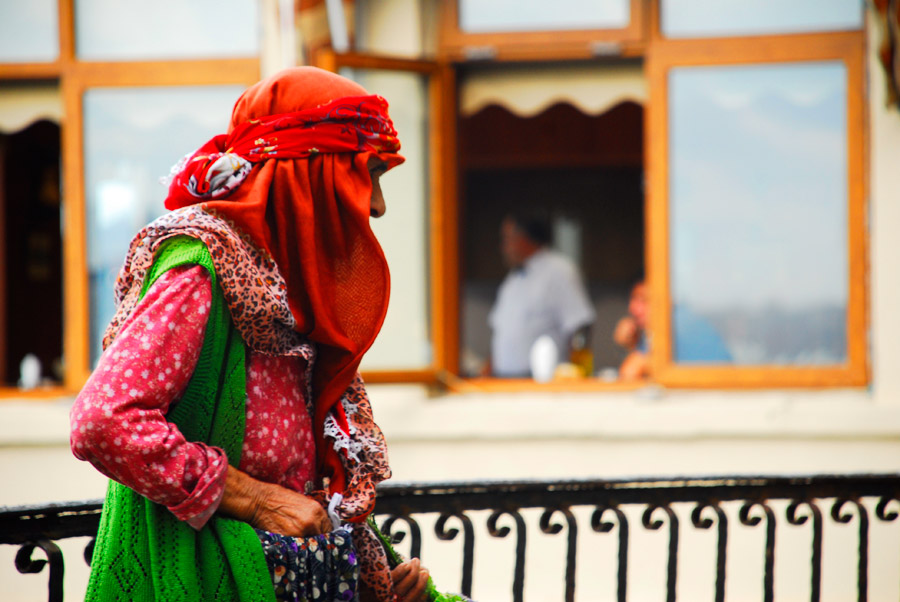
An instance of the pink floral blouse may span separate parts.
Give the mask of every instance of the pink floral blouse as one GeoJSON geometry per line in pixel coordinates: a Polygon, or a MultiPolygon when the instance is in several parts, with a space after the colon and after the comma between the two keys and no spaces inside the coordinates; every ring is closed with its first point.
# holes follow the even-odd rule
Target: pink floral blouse
{"type": "MultiPolygon", "coordinates": [[[[208,274],[200,265],[170,269],[153,284],[114,340],[101,357],[99,364],[76,400],[71,411],[71,446],[76,457],[91,462],[99,471],[152,500],[168,507],[177,517],[199,530],[217,509],[223,495],[227,461],[222,449],[186,440],[175,425],[166,421],[165,412],[185,392],[202,347],[211,297],[211,284],[208,274]]],[[[311,420],[306,405],[305,360],[297,357],[268,357],[248,350],[246,361],[247,378],[246,431],[239,469],[256,478],[302,492],[315,473],[315,448],[311,420]]]]}

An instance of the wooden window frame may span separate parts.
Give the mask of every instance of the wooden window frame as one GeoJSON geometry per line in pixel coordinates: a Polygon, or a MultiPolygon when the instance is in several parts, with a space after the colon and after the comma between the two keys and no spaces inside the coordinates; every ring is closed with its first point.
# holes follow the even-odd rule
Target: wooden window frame
{"type": "Polygon", "coordinates": [[[866,227],[867,149],[868,126],[865,104],[866,30],[847,32],[747,36],[722,38],[667,39],[661,35],[658,6],[655,1],[651,17],[652,38],[648,50],[646,64],[649,92],[646,134],[648,184],[647,188],[648,216],[646,235],[653,339],[651,358],[654,382],[668,388],[789,388],[862,387],[869,383],[867,251],[866,227]],[[843,62],[847,75],[846,122],[848,183],[848,219],[847,223],[848,247],[847,361],[844,365],[824,367],[794,367],[778,365],[742,366],[691,366],[675,363],[673,355],[669,262],[670,231],[668,195],[669,173],[668,148],[668,74],[670,69],[680,67],[749,64],[767,64],[826,60],[843,62]]]}
{"type": "Polygon", "coordinates": [[[555,60],[587,59],[602,56],[641,56],[644,48],[647,0],[630,0],[630,21],[628,27],[616,29],[473,33],[463,32],[459,27],[459,13],[458,0],[448,0],[440,2],[440,55],[442,59],[451,61],[482,60],[519,61],[546,60],[549,55],[555,60]]]}
{"type": "Polygon", "coordinates": [[[436,384],[446,380],[458,372],[459,356],[459,311],[457,298],[458,262],[458,209],[457,202],[455,113],[456,107],[455,74],[453,68],[443,62],[392,57],[356,52],[338,53],[328,49],[320,49],[313,55],[311,63],[335,73],[342,68],[413,72],[428,77],[429,113],[432,117],[428,135],[429,169],[428,207],[429,293],[429,329],[433,351],[432,364],[421,369],[401,370],[369,370],[362,373],[368,383],[417,383],[436,384]]]}
{"type": "Polygon", "coordinates": [[[47,398],[78,393],[90,375],[90,347],[89,280],[87,268],[86,205],[83,150],[84,145],[82,101],[85,91],[92,88],[216,85],[251,85],[260,79],[260,57],[188,60],[140,61],[82,61],[77,58],[75,48],[74,0],[58,0],[59,54],[57,60],[45,63],[0,63],[0,81],[54,80],[59,83],[64,112],[61,128],[61,141],[63,233],[63,354],[65,358],[64,378],[60,385],[25,391],[9,386],[0,386],[0,398],[47,398]]]}

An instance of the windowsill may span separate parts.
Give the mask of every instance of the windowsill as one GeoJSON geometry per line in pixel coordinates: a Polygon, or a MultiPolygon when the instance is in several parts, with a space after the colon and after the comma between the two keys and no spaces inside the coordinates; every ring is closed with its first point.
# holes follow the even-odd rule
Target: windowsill
{"type": "Polygon", "coordinates": [[[632,382],[610,381],[584,378],[558,379],[548,382],[541,383],[531,379],[524,378],[512,379],[484,377],[480,378],[454,379],[445,383],[451,393],[520,393],[524,392],[547,393],[588,392],[626,392],[635,391],[653,385],[653,383],[645,381],[632,382]]]}
{"type": "Polygon", "coordinates": [[[26,390],[13,386],[0,387],[0,402],[7,400],[18,400],[25,399],[41,401],[55,401],[62,397],[69,396],[73,393],[61,385],[48,385],[26,390]]]}

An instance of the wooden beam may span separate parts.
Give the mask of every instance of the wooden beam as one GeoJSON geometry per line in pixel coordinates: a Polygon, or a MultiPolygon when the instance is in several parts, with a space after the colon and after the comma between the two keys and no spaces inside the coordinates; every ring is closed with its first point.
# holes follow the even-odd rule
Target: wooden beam
{"type": "Polygon", "coordinates": [[[0,387],[10,383],[10,377],[7,373],[8,343],[7,308],[8,289],[7,276],[8,272],[7,265],[6,248],[8,238],[6,232],[6,207],[7,203],[6,194],[6,169],[7,139],[0,139],[0,387]]]}
{"type": "Polygon", "coordinates": [[[254,58],[166,61],[108,62],[81,62],[68,66],[65,73],[67,77],[76,77],[82,87],[95,86],[161,86],[243,84],[250,85],[259,80],[260,68],[258,59],[254,58]]]}
{"type": "Polygon", "coordinates": [[[457,122],[458,118],[455,69],[448,65],[443,65],[437,77],[432,79],[430,90],[435,124],[433,128],[430,153],[432,165],[432,172],[435,179],[430,210],[431,219],[432,329],[435,352],[435,362],[439,369],[459,375],[460,349],[460,331],[459,214],[457,150],[457,122]]]}
{"type": "Polygon", "coordinates": [[[89,279],[87,261],[86,223],[84,177],[82,102],[83,88],[72,78],[63,78],[61,88],[64,107],[64,120],[61,132],[62,183],[63,239],[63,330],[64,386],[71,391],[79,390],[90,373],[90,344],[89,279]]]}
{"type": "Polygon", "coordinates": [[[364,371],[361,374],[364,381],[369,384],[400,383],[410,383],[433,384],[437,382],[436,372],[432,369],[427,369],[423,370],[386,370],[364,371]]]}
{"type": "Polygon", "coordinates": [[[391,70],[409,72],[415,72],[423,74],[435,74],[439,67],[437,62],[426,60],[410,59],[406,58],[350,52],[346,53],[336,53],[330,50],[319,50],[316,56],[316,65],[324,68],[328,68],[322,65],[334,65],[334,69],[344,67],[379,70],[391,70]]]}
{"type": "Polygon", "coordinates": [[[60,77],[63,70],[63,66],[59,61],[47,63],[28,63],[14,64],[10,63],[0,64],[0,80],[51,80],[60,77]]]}

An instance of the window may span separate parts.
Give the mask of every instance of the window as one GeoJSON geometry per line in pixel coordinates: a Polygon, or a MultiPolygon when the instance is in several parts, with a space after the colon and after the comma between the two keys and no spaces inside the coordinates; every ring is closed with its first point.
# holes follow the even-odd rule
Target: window
{"type": "Polygon", "coordinates": [[[655,379],[668,386],[781,386],[862,385],[867,381],[865,275],[863,104],[864,34],[860,31],[715,39],[715,53],[709,51],[710,41],[684,37],[859,28],[861,8],[855,1],[821,3],[829,10],[801,10],[795,5],[766,3],[753,20],[740,20],[741,9],[706,12],[708,19],[686,20],[691,11],[683,2],[662,0],[662,34],[679,38],[655,37],[648,65],[651,94],[648,126],[654,139],[649,154],[651,319],[655,379]]]}
{"type": "Polygon", "coordinates": [[[401,152],[406,160],[402,167],[383,176],[382,187],[387,206],[386,216],[371,222],[372,228],[384,252],[390,269],[392,294],[384,324],[372,347],[363,359],[361,369],[367,372],[375,370],[419,370],[431,367],[433,360],[429,304],[429,289],[430,237],[428,231],[429,210],[428,203],[429,140],[428,85],[427,76],[414,71],[362,68],[342,68],[339,73],[358,82],[371,93],[383,96],[390,101],[390,115],[401,138],[401,152]]]}
{"type": "MultiPolygon", "coordinates": [[[[521,108],[489,103],[473,113],[459,116],[460,145],[461,277],[460,281],[462,374],[469,377],[485,375],[494,333],[489,327],[501,284],[510,271],[501,254],[501,224],[508,215],[541,220],[551,229],[551,247],[576,266],[595,315],[589,342],[594,366],[590,376],[604,369],[616,369],[624,358],[623,350],[613,343],[611,335],[616,321],[626,313],[630,287],[642,277],[644,264],[643,107],[632,99],[617,99],[593,109],[581,109],[571,100],[559,100],[534,114],[522,113],[521,108]]],[[[544,318],[572,317],[578,307],[570,307],[560,317],[554,312],[544,318]]],[[[532,312],[539,306],[537,301],[522,308],[532,312]]],[[[514,302],[502,306],[514,311],[520,307],[514,302]]]]}
{"type": "MultiPolygon", "coordinates": [[[[744,2],[647,1],[648,32],[642,45],[622,41],[621,52],[647,55],[643,67],[650,93],[646,106],[646,266],[651,288],[651,335],[649,343],[654,380],[665,386],[705,387],[863,386],[867,381],[864,100],[864,37],[861,3],[856,0],[754,4],[750,16],[744,2]]],[[[596,60],[572,50],[576,37],[567,24],[547,18],[553,37],[515,20],[528,14],[504,18],[477,7],[485,21],[473,22],[472,4],[461,1],[447,4],[442,19],[442,55],[461,62],[462,79],[479,69],[492,70],[494,88],[507,86],[501,67],[503,61],[530,60],[523,72],[572,58],[596,60]]],[[[488,245],[472,241],[486,207],[472,198],[502,195],[510,186],[490,191],[491,180],[514,165],[469,164],[465,118],[460,118],[461,314],[462,350],[480,333],[467,322],[484,323],[467,304],[471,276],[490,266],[467,255],[494,253],[488,245]]],[[[521,174],[507,174],[511,182],[529,181],[519,197],[540,189],[533,164],[521,174]]],[[[596,30],[593,40],[625,40],[621,29],[596,30]]],[[[496,112],[474,130],[487,133],[507,116],[496,112]]],[[[484,146],[511,138],[486,135],[484,146]]],[[[641,21],[640,7],[629,14],[641,21]]],[[[529,93],[524,86],[517,92],[525,99],[529,93]]]]}
{"type": "MultiPolygon", "coordinates": [[[[525,80],[539,64],[555,74],[560,89],[568,89],[567,72],[611,66],[606,78],[622,83],[616,70],[624,65],[640,73],[637,87],[650,89],[632,105],[604,101],[605,110],[574,104],[566,109],[599,120],[607,110],[638,110],[645,143],[632,167],[616,167],[620,176],[633,169],[630,185],[637,203],[628,219],[645,227],[629,239],[646,250],[645,267],[650,282],[653,379],[665,386],[860,386],[868,380],[865,203],[865,38],[860,0],[760,2],[746,15],[746,2],[662,0],[563,1],[548,16],[531,10],[491,12],[488,3],[461,0],[418,5],[415,13],[424,22],[436,17],[440,40],[437,61],[389,58],[378,54],[321,54],[329,69],[348,69],[366,85],[391,97],[397,119],[407,119],[404,150],[420,167],[387,175],[385,190],[404,205],[403,222],[377,224],[397,277],[418,284],[400,304],[395,297],[383,340],[366,367],[370,380],[458,381],[468,312],[462,300],[472,268],[460,250],[464,235],[488,237],[464,225],[476,217],[468,194],[485,195],[503,178],[534,191],[547,184],[536,180],[562,165],[506,164],[457,152],[457,135],[508,81],[498,72],[514,65],[525,80]],[[457,110],[472,98],[457,97],[457,82],[492,62],[502,68],[492,74],[478,110],[457,110]]],[[[258,3],[242,3],[227,17],[233,43],[224,49],[214,35],[197,35],[199,45],[184,46],[176,28],[188,23],[198,31],[218,31],[217,16],[169,2],[180,16],[178,25],[140,21],[148,37],[91,17],[91,10],[118,10],[105,0],[38,0],[0,9],[0,26],[19,25],[0,37],[0,109],[6,114],[9,86],[52,87],[61,105],[13,130],[67,118],[58,131],[61,187],[62,371],[65,390],[76,391],[87,376],[102,307],[92,299],[91,279],[114,271],[102,252],[97,207],[126,200],[121,219],[149,220],[154,201],[125,165],[104,157],[104,120],[117,117],[103,104],[131,95],[137,105],[179,103],[196,91],[237,90],[259,78],[258,3]]],[[[361,49],[424,57],[426,35],[395,35],[385,23],[401,5],[359,1],[373,22],[356,24],[361,49]]],[[[610,252],[589,249],[584,228],[572,227],[579,210],[572,209],[555,217],[569,247],[584,255],[610,252]]],[[[588,189],[609,174],[595,162],[578,165],[563,177],[588,189]]],[[[524,119],[536,119],[551,106],[535,106],[524,119]]],[[[7,357],[4,383],[16,382],[7,357]]],[[[595,378],[591,383],[563,387],[606,387],[595,378]]],[[[171,152],[184,153],[194,144],[185,142],[171,152]]],[[[1,144],[12,144],[8,127],[1,144]]],[[[601,98],[585,86],[585,97],[601,98]]]]}
{"type": "MultiPolygon", "coordinates": [[[[221,130],[239,90],[259,80],[258,2],[237,2],[233,10],[219,12],[220,2],[187,6],[174,2],[166,11],[156,2],[151,11],[164,19],[136,18],[133,12],[113,25],[91,11],[113,16],[119,4],[98,0],[39,0],[23,3],[5,3],[0,12],[0,95],[0,149],[40,148],[42,168],[30,175],[4,158],[4,166],[30,187],[29,215],[19,215],[7,205],[0,212],[15,235],[5,236],[0,261],[13,261],[34,277],[32,282],[0,266],[0,385],[16,385],[23,349],[40,359],[43,379],[60,386],[40,389],[38,395],[77,391],[89,375],[92,345],[96,354],[97,333],[104,328],[113,292],[108,282],[123,258],[121,247],[162,205],[164,190],[156,183],[183,154],[221,130]],[[39,312],[49,331],[31,332],[41,345],[21,346],[15,330],[21,323],[34,323],[33,315],[39,312]],[[43,286],[42,296],[57,303],[52,307],[18,303],[38,293],[21,290],[24,285],[43,286]],[[228,47],[222,46],[218,18],[227,11],[228,47]],[[35,223],[32,209],[48,219],[35,223]],[[13,255],[23,249],[28,252],[21,261],[13,255]],[[23,230],[17,220],[31,219],[23,230]],[[195,35],[180,35],[186,27],[195,35]],[[46,292],[55,283],[57,293],[46,292]]],[[[22,395],[18,389],[0,389],[0,395],[22,395]]],[[[6,189],[2,198],[12,198],[6,189]]]]}
{"type": "Polygon", "coordinates": [[[447,282],[455,276],[454,265],[442,261],[455,238],[455,211],[452,207],[453,183],[445,174],[449,168],[447,162],[454,152],[453,136],[448,135],[447,119],[452,83],[449,70],[431,61],[384,57],[373,54],[337,54],[324,50],[318,54],[314,63],[357,81],[372,93],[381,94],[390,102],[390,113],[400,136],[406,164],[382,177],[382,185],[387,205],[387,215],[371,224],[384,250],[391,271],[392,295],[385,322],[379,337],[364,359],[361,370],[366,381],[434,381],[440,371],[447,369],[450,350],[454,346],[452,327],[456,317],[448,318],[455,306],[447,291],[447,282]]]}

